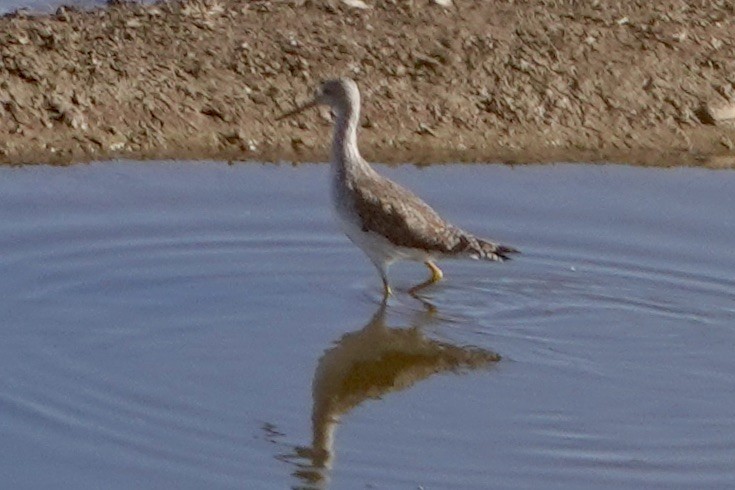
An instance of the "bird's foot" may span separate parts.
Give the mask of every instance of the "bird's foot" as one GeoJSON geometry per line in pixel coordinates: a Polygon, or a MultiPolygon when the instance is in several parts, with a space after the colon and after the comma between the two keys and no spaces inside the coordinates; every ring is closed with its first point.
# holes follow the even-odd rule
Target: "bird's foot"
{"type": "Polygon", "coordinates": [[[430,261],[426,261],[425,264],[429,269],[431,273],[431,277],[425,283],[431,284],[435,283],[439,281],[443,278],[443,273],[440,268],[430,261]]]}
{"type": "Polygon", "coordinates": [[[409,294],[415,297],[424,289],[438,281],[433,281],[430,279],[428,280],[423,282],[415,286],[411,287],[408,291],[409,294]]]}
{"type": "Polygon", "coordinates": [[[440,268],[430,261],[423,262],[429,269],[431,273],[431,277],[425,281],[413,287],[408,291],[412,296],[416,297],[418,292],[425,288],[438,282],[443,279],[443,273],[440,268]]]}

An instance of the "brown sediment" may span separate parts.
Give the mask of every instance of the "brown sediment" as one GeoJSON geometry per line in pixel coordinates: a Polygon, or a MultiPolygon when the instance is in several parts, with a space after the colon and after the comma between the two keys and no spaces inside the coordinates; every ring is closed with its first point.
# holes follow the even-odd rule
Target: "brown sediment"
{"type": "Polygon", "coordinates": [[[368,9],[353,8],[338,0],[250,1],[194,0],[150,5],[118,3],[91,12],[61,8],[53,15],[31,16],[16,13],[0,19],[0,163],[64,163],[115,158],[192,158],[279,161],[322,161],[328,158],[329,114],[321,110],[276,123],[275,116],[308,97],[319,79],[337,74],[356,78],[363,92],[362,150],[366,157],[382,162],[535,161],[614,161],[651,165],[696,165],[735,168],[735,52],[735,2],[730,0],[581,2],[569,0],[458,1],[446,8],[431,0],[366,1],[368,9]]]}

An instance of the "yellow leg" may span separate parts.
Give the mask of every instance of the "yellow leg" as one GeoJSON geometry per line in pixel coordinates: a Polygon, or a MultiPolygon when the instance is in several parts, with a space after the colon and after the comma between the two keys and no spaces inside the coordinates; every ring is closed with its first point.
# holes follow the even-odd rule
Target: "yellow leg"
{"type": "Polygon", "coordinates": [[[390,296],[392,295],[392,290],[388,283],[387,277],[383,277],[383,283],[384,291],[383,289],[384,295],[384,299],[386,299],[390,296]]]}
{"type": "Polygon", "coordinates": [[[441,270],[431,261],[427,261],[423,263],[429,268],[431,273],[431,277],[422,283],[410,289],[409,292],[410,294],[414,294],[426,287],[439,282],[443,278],[443,274],[441,270]]]}
{"type": "Polygon", "coordinates": [[[430,261],[426,261],[425,264],[431,271],[431,278],[426,282],[430,284],[435,283],[439,281],[443,278],[443,272],[434,263],[430,261]]]}

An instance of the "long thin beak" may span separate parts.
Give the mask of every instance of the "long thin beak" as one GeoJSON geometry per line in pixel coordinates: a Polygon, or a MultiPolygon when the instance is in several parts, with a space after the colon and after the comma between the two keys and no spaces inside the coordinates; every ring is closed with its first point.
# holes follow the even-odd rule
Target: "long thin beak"
{"type": "Polygon", "coordinates": [[[312,107],[318,105],[318,100],[314,99],[310,101],[299,106],[294,109],[279,116],[274,120],[278,121],[285,118],[290,117],[312,107]]]}

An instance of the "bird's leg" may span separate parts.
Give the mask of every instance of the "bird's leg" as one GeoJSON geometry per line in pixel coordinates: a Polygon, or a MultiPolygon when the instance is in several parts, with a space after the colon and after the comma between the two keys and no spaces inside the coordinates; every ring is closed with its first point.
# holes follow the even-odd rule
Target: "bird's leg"
{"type": "Polygon", "coordinates": [[[430,284],[435,283],[439,281],[443,278],[443,273],[439,267],[431,261],[426,261],[425,264],[431,271],[431,278],[426,282],[430,284]]]}
{"type": "Polygon", "coordinates": [[[392,290],[388,282],[387,276],[383,275],[382,277],[383,285],[384,300],[388,298],[388,297],[392,295],[392,290]]]}
{"type": "Polygon", "coordinates": [[[422,289],[438,282],[443,278],[443,274],[441,270],[432,261],[428,260],[423,263],[429,268],[431,273],[431,277],[422,283],[410,289],[409,293],[413,295],[422,289]]]}
{"type": "Polygon", "coordinates": [[[388,267],[390,266],[390,262],[379,258],[375,258],[371,256],[370,258],[373,263],[376,267],[380,275],[383,285],[383,301],[387,301],[388,297],[392,295],[392,290],[389,284],[388,279],[388,267]]]}

